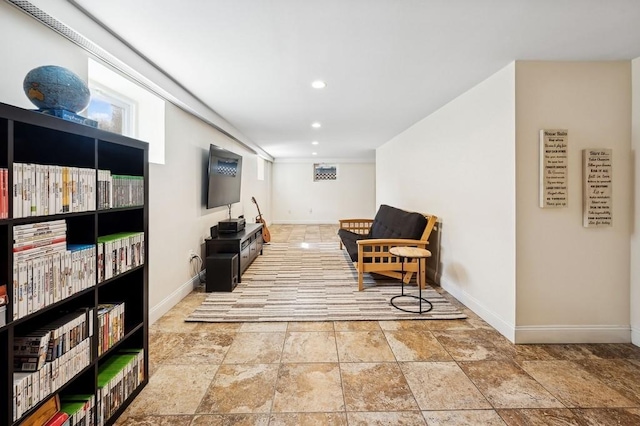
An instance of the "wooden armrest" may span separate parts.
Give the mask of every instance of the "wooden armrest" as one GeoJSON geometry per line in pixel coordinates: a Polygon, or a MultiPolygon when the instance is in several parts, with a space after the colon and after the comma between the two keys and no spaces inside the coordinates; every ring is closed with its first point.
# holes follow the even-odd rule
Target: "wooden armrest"
{"type": "Polygon", "coordinates": [[[417,240],[409,239],[366,239],[355,241],[359,246],[372,245],[382,245],[397,246],[420,245],[428,245],[428,241],[417,240]]]}
{"type": "Polygon", "coordinates": [[[369,233],[372,224],[374,219],[359,219],[339,219],[340,228],[359,234],[365,235],[369,233]]]}
{"type": "Polygon", "coordinates": [[[373,219],[361,219],[355,218],[357,219],[339,219],[339,223],[342,224],[340,225],[354,222],[359,223],[366,223],[370,224],[373,223],[373,219]]]}

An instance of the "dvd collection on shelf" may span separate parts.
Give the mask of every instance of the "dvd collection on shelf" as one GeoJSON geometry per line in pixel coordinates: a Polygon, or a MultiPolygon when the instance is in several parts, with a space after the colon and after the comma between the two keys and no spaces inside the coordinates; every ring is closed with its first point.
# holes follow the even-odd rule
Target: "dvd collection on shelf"
{"type": "Polygon", "coordinates": [[[123,136],[0,103],[0,236],[6,243],[0,249],[0,359],[4,360],[0,365],[0,426],[36,425],[55,426],[90,426],[111,424],[148,381],[148,267],[144,259],[148,241],[148,144],[123,136]]]}
{"type": "Polygon", "coordinates": [[[144,233],[140,232],[125,232],[98,237],[97,251],[98,261],[98,283],[116,276],[140,265],[144,264],[144,233]]]}
{"type": "Polygon", "coordinates": [[[48,324],[30,332],[23,336],[14,336],[14,371],[36,371],[42,368],[45,362],[51,362],[69,351],[93,334],[93,308],[83,308],[71,313],[64,314],[48,324]]]}
{"type": "MultiPolygon", "coordinates": [[[[42,216],[74,212],[96,210],[96,200],[99,199],[99,209],[104,209],[144,205],[144,180],[143,176],[112,175],[110,170],[98,170],[86,168],[25,163],[14,163],[13,176],[13,217],[18,218],[34,216],[42,216]]],[[[9,184],[6,179],[2,179],[3,173],[0,168],[0,191],[9,184]]],[[[2,204],[9,202],[0,195],[0,218],[3,218],[2,204]]]]}
{"type": "Polygon", "coordinates": [[[13,176],[13,218],[59,214],[63,213],[95,210],[96,193],[95,189],[96,173],[95,169],[50,165],[14,163],[13,176]]]}
{"type": "Polygon", "coordinates": [[[0,219],[6,219],[9,217],[8,210],[8,189],[9,185],[8,176],[8,169],[4,168],[0,168],[0,219]]]}
{"type": "MultiPolygon", "coordinates": [[[[69,422],[69,426],[94,426],[95,406],[95,395],[91,394],[63,394],[60,398],[60,409],[59,414],[66,415],[69,422]]],[[[47,425],[44,426],[56,426],[55,424],[47,425]]],[[[61,425],[65,426],[64,422],[66,418],[61,425]]]]}
{"type": "Polygon", "coordinates": [[[125,303],[118,304],[98,304],[98,354],[99,356],[115,345],[118,341],[124,337],[124,325],[125,303]]]}
{"type": "Polygon", "coordinates": [[[34,372],[14,372],[13,385],[13,421],[18,420],[23,414],[54,392],[91,363],[91,338],[87,338],[56,359],[51,362],[45,362],[42,368],[34,372]]]}
{"type": "Polygon", "coordinates": [[[96,245],[67,244],[66,239],[67,226],[64,219],[13,226],[14,239],[13,250],[14,254],[13,271],[13,319],[19,319],[92,286],[96,284],[96,245]]]}
{"type": "Polygon", "coordinates": [[[144,204],[144,180],[142,176],[119,175],[112,175],[110,170],[98,170],[98,190],[99,196],[98,205],[98,209],[103,209],[139,206],[144,204]]]}
{"type": "Polygon", "coordinates": [[[14,420],[18,419],[21,415],[60,387],[71,377],[90,364],[91,348],[90,344],[93,333],[93,308],[83,308],[74,312],[62,315],[52,323],[31,332],[24,336],[14,336],[14,343],[14,420]]]}
{"type": "Polygon", "coordinates": [[[124,349],[119,351],[100,367],[98,375],[97,412],[98,415],[97,426],[103,426],[105,423],[145,378],[144,369],[144,349],[124,349]]]}

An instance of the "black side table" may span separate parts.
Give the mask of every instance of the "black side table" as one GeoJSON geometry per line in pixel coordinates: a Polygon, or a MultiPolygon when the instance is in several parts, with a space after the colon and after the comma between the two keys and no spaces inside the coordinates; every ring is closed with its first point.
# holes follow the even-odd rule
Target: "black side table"
{"type": "Polygon", "coordinates": [[[423,283],[420,282],[422,265],[426,258],[431,257],[431,252],[425,249],[413,247],[392,247],[389,251],[389,253],[400,258],[402,271],[401,280],[402,289],[401,294],[391,298],[390,304],[396,308],[405,312],[421,314],[428,312],[433,309],[433,304],[421,296],[421,292],[423,283]],[[418,263],[418,269],[416,281],[419,291],[419,296],[404,293],[404,264],[407,259],[411,260],[416,259],[418,263]],[[405,297],[418,299],[419,303],[419,310],[417,311],[405,309],[395,304],[394,299],[405,297]],[[422,305],[423,301],[429,305],[428,309],[423,310],[422,305]]]}

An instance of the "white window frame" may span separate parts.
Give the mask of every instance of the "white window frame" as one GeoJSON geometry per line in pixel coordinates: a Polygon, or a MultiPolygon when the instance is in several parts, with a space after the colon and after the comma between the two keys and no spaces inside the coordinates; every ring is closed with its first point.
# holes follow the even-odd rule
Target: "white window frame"
{"type": "MultiPolygon", "coordinates": [[[[97,99],[122,108],[124,112],[123,117],[123,123],[122,134],[134,138],[137,136],[136,127],[137,102],[125,96],[120,93],[109,88],[104,85],[94,81],[90,81],[90,88],[92,100],[97,99]]],[[[92,118],[90,115],[88,118],[92,118]]]]}
{"type": "Polygon", "coordinates": [[[149,143],[149,163],[165,164],[165,110],[166,100],[151,91],[92,58],[88,58],[88,77],[90,87],[98,87],[106,94],[111,94],[114,101],[122,100],[125,104],[129,103],[133,106],[130,117],[132,134],[128,135],[149,143]]]}

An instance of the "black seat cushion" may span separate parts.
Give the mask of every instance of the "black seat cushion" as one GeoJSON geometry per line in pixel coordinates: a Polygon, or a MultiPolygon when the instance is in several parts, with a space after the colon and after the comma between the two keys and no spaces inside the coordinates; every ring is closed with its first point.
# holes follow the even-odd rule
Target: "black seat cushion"
{"type": "Polygon", "coordinates": [[[421,213],[409,212],[383,204],[380,207],[375,217],[369,232],[368,238],[381,239],[389,238],[420,239],[428,222],[426,218],[421,213]]]}
{"type": "MultiPolygon", "coordinates": [[[[413,239],[417,240],[420,239],[427,224],[427,219],[420,213],[409,212],[383,204],[380,207],[375,217],[368,235],[359,234],[343,229],[339,229],[338,234],[350,257],[353,262],[357,262],[358,258],[358,248],[357,241],[365,239],[383,239],[392,238],[413,239]]],[[[371,259],[367,258],[364,262],[371,262],[371,259]]]]}
{"type": "Polygon", "coordinates": [[[349,231],[345,229],[339,229],[338,234],[350,257],[353,262],[357,261],[358,257],[358,250],[357,241],[368,238],[366,235],[359,234],[349,231]]]}

